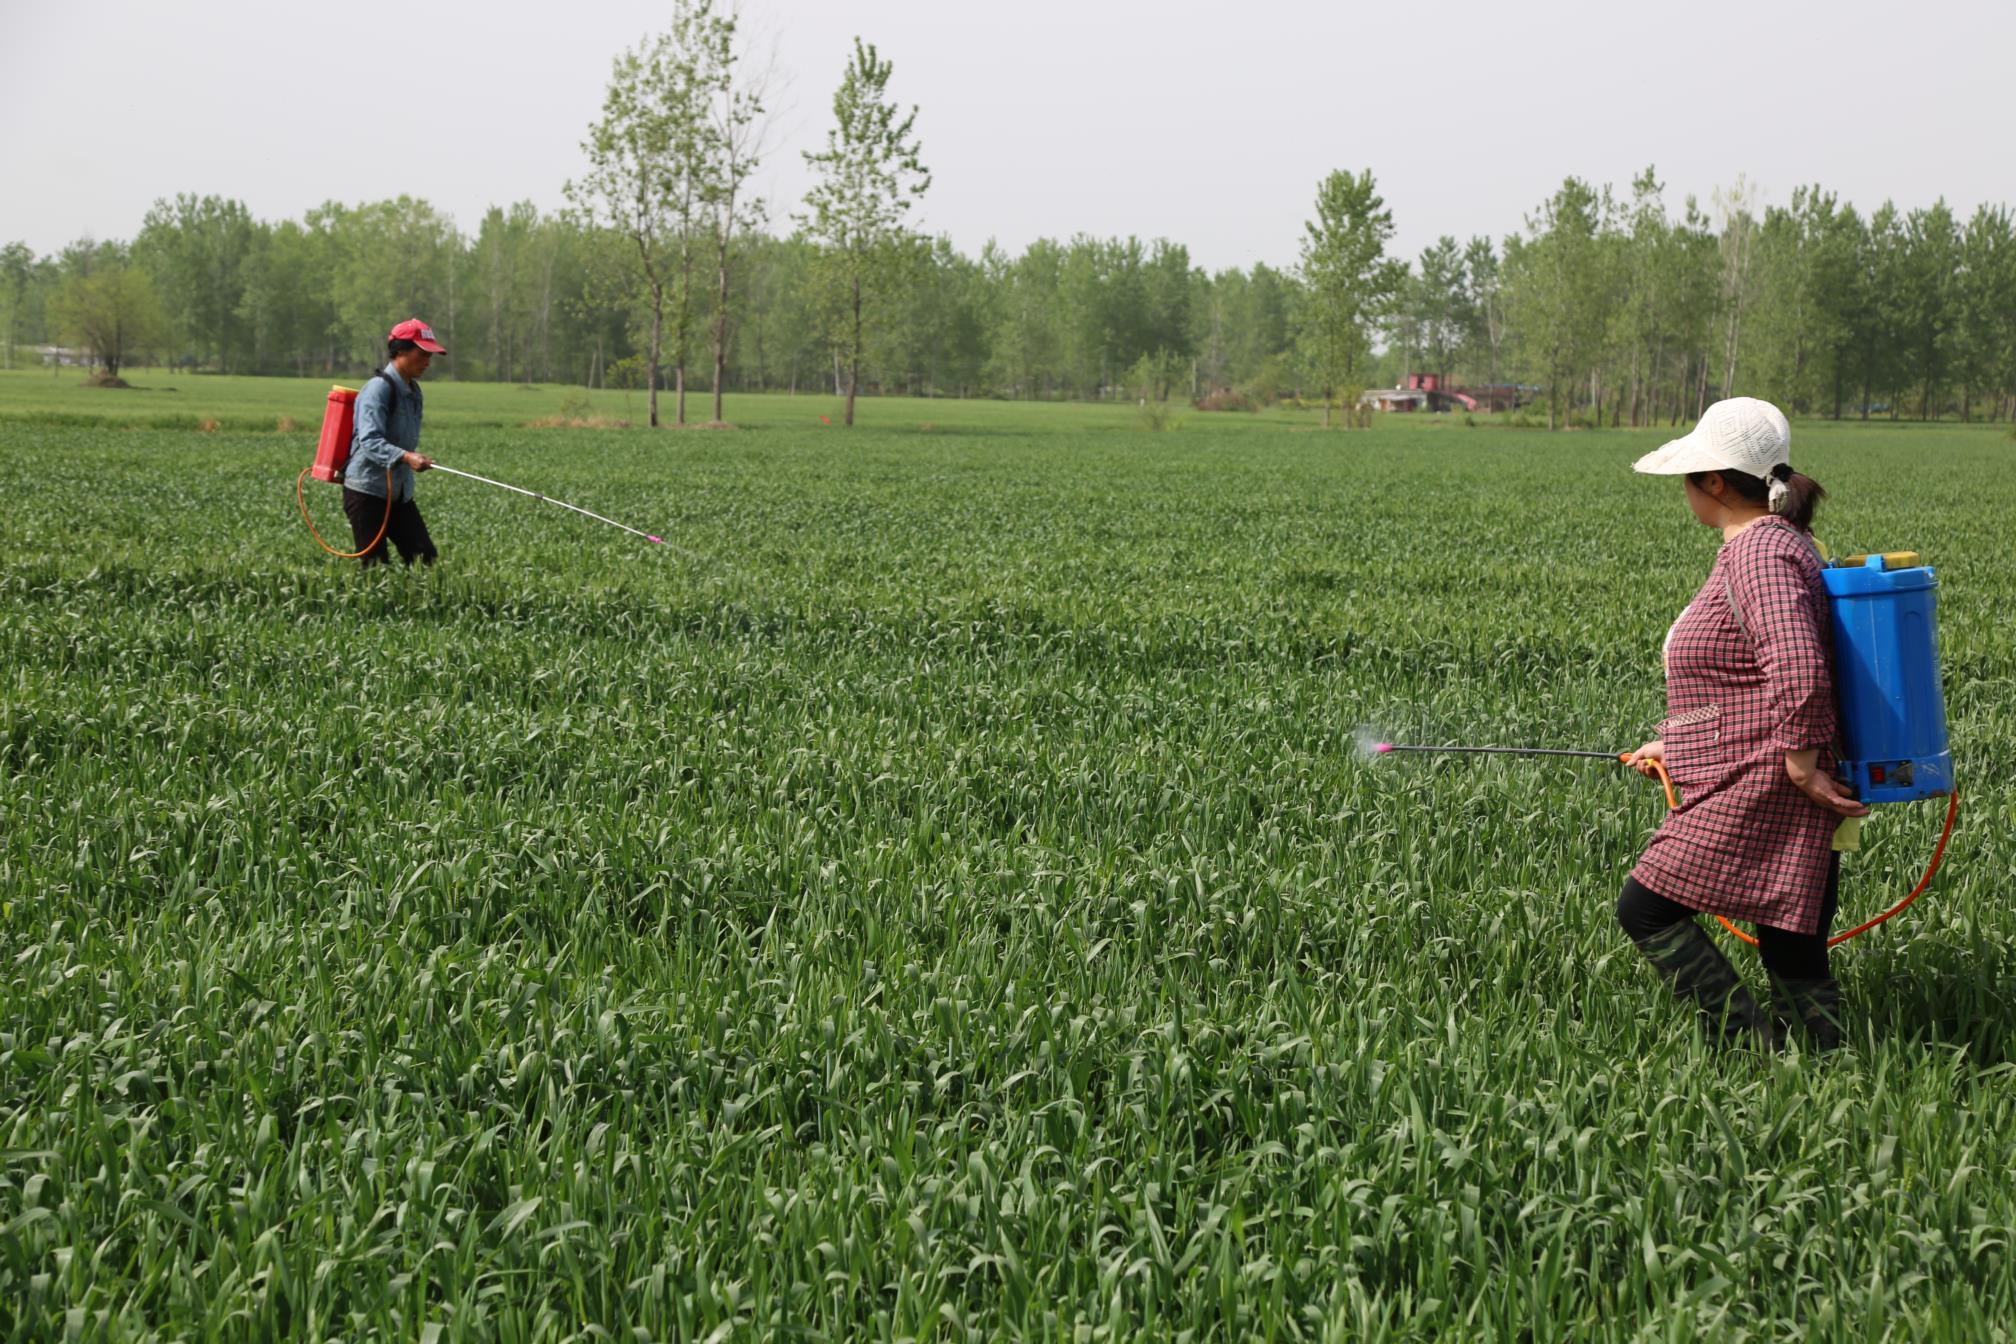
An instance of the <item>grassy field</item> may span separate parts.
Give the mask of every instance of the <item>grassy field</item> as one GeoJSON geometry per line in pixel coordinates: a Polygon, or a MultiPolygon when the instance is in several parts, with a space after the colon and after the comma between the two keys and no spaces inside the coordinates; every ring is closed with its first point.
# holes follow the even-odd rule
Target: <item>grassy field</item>
{"type": "MultiPolygon", "coordinates": [[[[236,430],[253,432],[275,430],[284,418],[307,430],[318,426],[331,381],[359,387],[359,377],[291,379],[179,374],[148,370],[130,371],[131,390],[86,387],[77,369],[33,372],[0,370],[0,425],[236,430]]],[[[648,396],[642,391],[600,391],[571,386],[449,382],[430,379],[426,386],[428,426],[435,428],[518,428],[543,419],[591,417],[641,428],[648,426],[648,396]]],[[[857,402],[858,427],[892,431],[1029,433],[1066,428],[1135,428],[1140,409],[1133,404],[1015,403],[997,401],[866,397],[857,402]]],[[[729,396],[727,418],[741,428],[762,430],[840,427],[844,399],[816,392],[729,396]]],[[[1270,411],[1263,414],[1181,413],[1186,424],[1223,428],[1320,424],[1318,412],[1270,411]]],[[[698,389],[688,394],[688,421],[707,421],[711,415],[711,396],[698,389]]],[[[673,421],[673,394],[660,390],[661,421],[673,421]]]]}
{"type": "MultiPolygon", "coordinates": [[[[2015,448],[1991,429],[1798,426],[1798,461],[1835,491],[1818,531],[1839,550],[1917,547],[1939,566],[1949,712],[1968,807],[1935,891],[1902,919],[1838,952],[1854,1044],[1831,1059],[1710,1054],[1613,925],[1610,902],[1662,808],[1654,787],[1615,766],[1365,762],[1352,734],[1629,748],[1660,718],[1659,639],[1714,554],[1671,484],[1630,475],[1654,434],[1542,434],[1396,421],[1355,437],[1294,432],[1269,419],[1194,416],[1175,434],[1132,433],[1129,409],[867,401],[856,433],[819,427],[822,399],[737,399],[738,434],[518,430],[564,390],[430,388],[429,451],[666,535],[665,549],[465,480],[422,479],[442,566],[361,574],[310,544],[291,493],[312,437],[270,428],[282,413],[311,426],[325,385],[194,380],[178,394],[96,393],[0,378],[0,1328],[13,1337],[592,1338],[1990,1338],[2016,1313],[2011,870],[2015,448]],[[160,396],[224,427],[131,429],[93,397],[160,396]]],[[[1882,813],[1845,879],[1845,917],[1876,911],[1916,878],[1938,828],[1933,804],[1882,813]]],[[[326,533],[341,519],[325,486],[309,496],[326,533]]]]}

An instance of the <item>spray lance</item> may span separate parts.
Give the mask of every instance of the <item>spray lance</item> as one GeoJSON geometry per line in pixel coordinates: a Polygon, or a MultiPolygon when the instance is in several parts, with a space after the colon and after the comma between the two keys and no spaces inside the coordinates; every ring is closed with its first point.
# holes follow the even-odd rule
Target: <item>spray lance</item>
{"type": "Polygon", "coordinates": [[[664,544],[662,538],[628,526],[576,505],[570,504],[531,490],[445,466],[436,461],[429,470],[436,470],[510,491],[552,504],[640,537],[653,544],[664,544]]]}
{"type": "MultiPolygon", "coordinates": [[[[1369,744],[1369,750],[1376,755],[1388,755],[1398,753],[1430,754],[1537,756],[1590,759],[1629,764],[1633,752],[1614,753],[1606,751],[1509,746],[1420,745],[1377,742],[1369,744]]],[[[1654,760],[1646,762],[1657,771],[1665,786],[1670,807],[1678,809],[1679,803],[1662,762],[1654,760]]]]}
{"type": "MultiPolygon", "coordinates": [[[[1842,748],[1837,772],[1854,794],[1873,807],[1944,796],[1949,800],[1944,825],[1924,874],[1901,901],[1879,915],[1828,940],[1832,947],[1892,919],[1922,895],[1940,866],[1958,814],[1959,797],[1953,774],[1938,664],[1935,615],[1936,572],[1911,551],[1851,556],[1822,566],[1833,637],[1833,666],[1842,748]]],[[[1633,753],[1511,746],[1435,746],[1377,742],[1364,744],[1373,755],[1440,754],[1565,757],[1630,763],[1633,753]]],[[[1662,761],[1648,761],[1661,779],[1670,809],[1682,806],[1662,761]]],[[[1757,940],[1718,914],[1718,922],[1740,940],[1754,944],[1757,940]]],[[[1748,629],[1732,588],[1726,594],[1739,623],[1748,629]]]]}

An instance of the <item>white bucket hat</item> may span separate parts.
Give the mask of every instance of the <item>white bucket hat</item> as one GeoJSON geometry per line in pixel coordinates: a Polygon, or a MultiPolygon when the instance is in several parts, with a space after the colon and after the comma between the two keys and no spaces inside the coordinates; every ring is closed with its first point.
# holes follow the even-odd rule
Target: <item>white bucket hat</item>
{"type": "Polygon", "coordinates": [[[1691,432],[1636,460],[1634,470],[1644,474],[1673,475],[1710,471],[1736,470],[1765,480],[1769,487],[1769,506],[1775,512],[1787,492],[1777,468],[1785,467],[1784,475],[1790,475],[1789,449],[1790,427],[1785,415],[1774,405],[1756,398],[1738,397],[1718,401],[1709,406],[1691,432]]]}

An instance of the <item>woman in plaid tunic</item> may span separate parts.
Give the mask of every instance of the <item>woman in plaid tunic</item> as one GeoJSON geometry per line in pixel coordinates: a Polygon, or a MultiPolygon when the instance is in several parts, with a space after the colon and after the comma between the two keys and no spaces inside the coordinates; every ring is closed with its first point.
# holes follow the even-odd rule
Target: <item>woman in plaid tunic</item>
{"type": "Polygon", "coordinates": [[[1777,1032],[1694,915],[1700,911],[1755,922],[1763,961],[1781,1009],[1822,1049],[1839,1042],[1839,991],[1827,965],[1827,939],[1839,874],[1831,840],[1841,818],[1866,812],[1833,778],[1836,722],[1826,594],[1807,528],[1823,490],[1789,467],[1789,427],[1774,407],[1747,398],[1711,406],[1694,432],[1639,461],[1638,471],[1685,475],[1687,499],[1699,522],[1720,528],[1726,538],[1707,580],[1669,632],[1667,644],[1668,712],[1659,737],[1631,758],[1644,773],[1662,759],[1683,799],[1660,828],[1626,883],[1618,908],[1619,921],[1680,995],[1697,1003],[1711,1032],[1775,1044],[1777,1032]]]}

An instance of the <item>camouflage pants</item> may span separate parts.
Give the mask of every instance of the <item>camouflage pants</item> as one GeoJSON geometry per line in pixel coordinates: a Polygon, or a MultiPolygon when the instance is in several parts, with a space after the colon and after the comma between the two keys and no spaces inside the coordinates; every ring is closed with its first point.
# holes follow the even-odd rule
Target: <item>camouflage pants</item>
{"type": "MultiPolygon", "coordinates": [[[[1628,879],[1617,908],[1619,922],[1677,996],[1695,1005],[1710,1039],[1723,1043],[1753,1041],[1774,1049],[1780,1042],[1776,1024],[1763,1012],[1713,938],[1694,921],[1693,912],[1628,879]]],[[[1838,1046],[1841,1036],[1841,1003],[1838,983],[1827,973],[1825,924],[1818,935],[1795,935],[1777,931],[1761,947],[1779,1019],[1800,1031],[1811,1046],[1822,1051],[1838,1046]]],[[[1835,882],[1830,880],[1828,910],[1831,917],[1835,882]]]]}
{"type": "Polygon", "coordinates": [[[1725,1044],[1736,1044],[1754,1040],[1769,1047],[1777,1044],[1772,1024],[1711,937],[1690,918],[1636,941],[1638,947],[1678,997],[1694,1003],[1709,1039],[1725,1044]]]}

